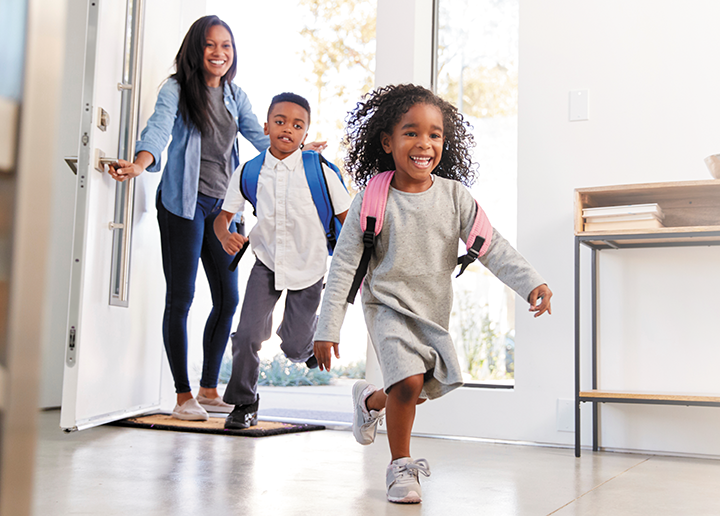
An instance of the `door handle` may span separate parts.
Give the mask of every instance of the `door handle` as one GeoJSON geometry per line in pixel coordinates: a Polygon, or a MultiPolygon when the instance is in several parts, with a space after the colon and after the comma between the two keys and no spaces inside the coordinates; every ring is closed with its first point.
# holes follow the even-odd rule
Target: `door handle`
{"type": "MultiPolygon", "coordinates": [[[[101,155],[102,151],[96,150],[95,165],[95,169],[99,171],[99,172],[103,172],[103,166],[111,164],[117,162],[119,158],[111,158],[101,155]]],[[[65,162],[69,167],[76,176],[77,174],[77,168],[78,156],[66,156],[64,159],[65,162]]]]}
{"type": "Polygon", "coordinates": [[[65,162],[69,167],[76,176],[77,174],[77,165],[78,157],[76,156],[66,156],[64,159],[65,162]]]}

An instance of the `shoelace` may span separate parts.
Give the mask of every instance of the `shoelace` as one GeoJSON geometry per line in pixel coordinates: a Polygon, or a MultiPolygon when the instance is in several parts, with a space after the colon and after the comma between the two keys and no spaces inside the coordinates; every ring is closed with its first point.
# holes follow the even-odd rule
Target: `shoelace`
{"type": "Polygon", "coordinates": [[[382,426],[385,418],[385,414],[384,410],[380,411],[371,410],[367,412],[370,416],[370,419],[367,425],[371,425],[374,424],[376,420],[380,426],[382,426]],[[375,413],[375,415],[372,414],[375,413]]]}
{"type": "Polygon", "coordinates": [[[401,465],[393,465],[397,479],[401,480],[409,476],[417,479],[419,473],[422,473],[424,476],[429,477],[431,473],[427,460],[423,458],[401,465]]]}

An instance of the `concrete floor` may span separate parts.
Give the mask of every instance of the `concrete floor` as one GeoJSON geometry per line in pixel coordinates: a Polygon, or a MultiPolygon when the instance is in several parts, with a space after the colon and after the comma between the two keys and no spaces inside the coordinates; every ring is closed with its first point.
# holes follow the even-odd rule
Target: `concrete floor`
{"type": "Polygon", "coordinates": [[[424,502],[417,506],[398,506],[385,501],[384,473],[389,456],[385,434],[379,434],[375,444],[362,448],[349,431],[340,429],[260,438],[246,438],[102,426],[66,435],[59,430],[59,411],[41,412],[33,514],[47,516],[80,515],[265,515],[450,515],[535,516],[546,515],[674,515],[720,515],[720,498],[716,494],[720,481],[720,461],[585,451],[579,460],[567,449],[420,438],[413,439],[413,457],[428,459],[433,475],[423,479],[424,502]]]}

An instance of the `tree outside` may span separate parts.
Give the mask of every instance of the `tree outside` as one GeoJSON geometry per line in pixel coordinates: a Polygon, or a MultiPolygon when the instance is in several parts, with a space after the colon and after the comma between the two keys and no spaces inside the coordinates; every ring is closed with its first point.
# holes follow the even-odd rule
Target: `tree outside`
{"type": "MultiPolygon", "coordinates": [[[[309,44],[302,52],[302,60],[309,65],[312,71],[307,79],[313,86],[317,94],[316,101],[318,116],[324,126],[330,129],[332,137],[336,138],[343,134],[345,115],[361,97],[372,89],[374,84],[376,23],[376,2],[365,0],[300,0],[300,5],[309,11],[311,17],[300,33],[309,44]]],[[[335,160],[340,165],[342,156],[335,160]]]]}

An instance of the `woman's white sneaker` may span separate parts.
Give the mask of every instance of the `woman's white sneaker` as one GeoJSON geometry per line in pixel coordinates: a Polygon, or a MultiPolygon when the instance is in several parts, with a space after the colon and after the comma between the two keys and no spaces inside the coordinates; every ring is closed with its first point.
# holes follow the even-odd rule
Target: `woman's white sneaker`
{"type": "Polygon", "coordinates": [[[419,481],[419,472],[426,476],[430,476],[430,470],[428,462],[424,459],[414,460],[408,457],[404,457],[391,462],[387,469],[386,476],[387,498],[390,502],[411,504],[421,502],[422,492],[419,481]]]}
{"type": "Polygon", "coordinates": [[[209,413],[229,413],[233,410],[234,406],[226,403],[223,401],[222,397],[212,398],[208,398],[199,394],[195,397],[199,405],[203,408],[209,413]]]}
{"type": "Polygon", "coordinates": [[[200,405],[195,398],[192,398],[180,405],[176,405],[172,413],[172,417],[182,420],[193,421],[207,421],[209,417],[207,411],[202,407],[200,405]]]}
{"type": "Polygon", "coordinates": [[[385,408],[379,411],[373,410],[368,410],[366,403],[367,398],[373,393],[379,389],[365,381],[361,380],[353,385],[352,395],[354,407],[353,418],[353,434],[359,444],[366,445],[373,443],[376,435],[378,423],[384,418],[385,412],[385,408]]]}

